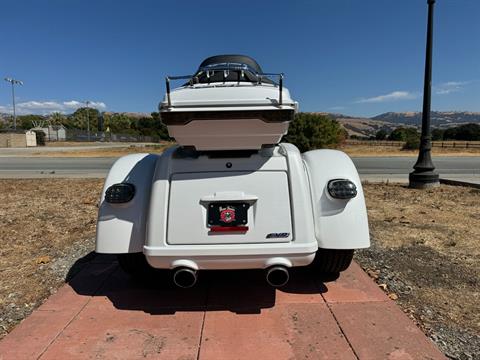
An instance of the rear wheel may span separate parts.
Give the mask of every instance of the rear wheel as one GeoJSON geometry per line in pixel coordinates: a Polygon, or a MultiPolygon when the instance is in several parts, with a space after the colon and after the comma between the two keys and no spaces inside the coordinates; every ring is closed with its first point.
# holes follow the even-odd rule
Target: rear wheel
{"type": "Polygon", "coordinates": [[[337,274],[347,269],[351,263],[353,258],[354,250],[332,249],[318,249],[315,257],[311,265],[317,271],[323,274],[337,274]]]}

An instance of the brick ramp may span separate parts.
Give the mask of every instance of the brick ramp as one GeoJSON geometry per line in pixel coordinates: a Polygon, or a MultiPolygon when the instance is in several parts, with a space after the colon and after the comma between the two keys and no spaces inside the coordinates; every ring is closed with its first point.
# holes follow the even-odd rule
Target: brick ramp
{"type": "Polygon", "coordinates": [[[141,285],[128,278],[109,257],[96,256],[68,285],[62,287],[0,342],[0,359],[134,359],[138,358],[175,359],[380,359],[445,359],[432,343],[368,277],[355,262],[337,281],[324,283],[314,280],[304,269],[293,272],[291,282],[283,290],[275,290],[265,284],[262,271],[230,271],[203,273],[198,286],[188,290],[176,289],[167,278],[156,282],[160,285],[141,285]]]}

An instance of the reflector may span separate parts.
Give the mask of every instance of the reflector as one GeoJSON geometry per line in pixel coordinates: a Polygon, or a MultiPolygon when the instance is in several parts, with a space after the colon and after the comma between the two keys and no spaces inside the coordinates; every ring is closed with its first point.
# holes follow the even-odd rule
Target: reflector
{"type": "Polygon", "coordinates": [[[133,184],[127,183],[119,183],[111,186],[106,190],[105,197],[105,201],[109,203],[124,203],[128,202],[132,200],[135,194],[135,188],[133,184]]]}
{"type": "Polygon", "coordinates": [[[210,232],[247,232],[249,228],[248,226],[213,226],[209,228],[210,232]]]}
{"type": "Polygon", "coordinates": [[[352,181],[345,179],[335,179],[329,181],[327,188],[329,193],[333,198],[340,199],[350,199],[354,198],[357,194],[357,190],[356,186],[352,181]]]}

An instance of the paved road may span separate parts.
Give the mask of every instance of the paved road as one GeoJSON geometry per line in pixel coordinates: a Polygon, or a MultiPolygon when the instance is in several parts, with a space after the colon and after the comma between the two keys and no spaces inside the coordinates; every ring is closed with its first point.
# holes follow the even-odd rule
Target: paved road
{"type": "MultiPolygon", "coordinates": [[[[116,158],[72,158],[10,157],[0,157],[0,178],[45,177],[104,177],[116,158]]],[[[412,169],[416,159],[412,157],[363,157],[353,159],[363,179],[370,179],[374,180],[389,179],[405,180],[412,169]]],[[[473,179],[480,180],[480,157],[439,157],[433,159],[437,170],[443,177],[459,179],[473,179]]]]}
{"type": "MultiPolygon", "coordinates": [[[[353,159],[362,179],[372,181],[387,181],[385,180],[404,182],[408,182],[408,175],[412,170],[417,158],[412,157],[362,157],[353,159]]],[[[436,170],[440,175],[440,177],[446,179],[466,181],[480,184],[480,157],[435,157],[433,160],[436,170]]]]}
{"type": "Polygon", "coordinates": [[[114,158],[54,158],[32,157],[0,157],[0,178],[25,178],[48,177],[105,177],[108,171],[116,159],[114,158]]]}

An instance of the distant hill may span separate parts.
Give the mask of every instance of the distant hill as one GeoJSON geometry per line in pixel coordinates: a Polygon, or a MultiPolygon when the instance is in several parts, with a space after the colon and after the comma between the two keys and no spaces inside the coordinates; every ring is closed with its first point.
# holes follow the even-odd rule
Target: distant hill
{"type": "MultiPolygon", "coordinates": [[[[374,136],[378,130],[383,129],[389,132],[401,126],[408,127],[415,127],[420,128],[422,112],[388,112],[370,118],[362,117],[354,117],[342,114],[334,113],[321,113],[329,116],[339,121],[348,132],[350,136],[354,135],[364,137],[374,136]]],[[[447,128],[467,123],[476,123],[480,124],[480,112],[462,112],[458,111],[454,112],[440,112],[434,111],[431,113],[432,127],[441,128],[447,128]]]]}
{"type": "Polygon", "coordinates": [[[128,116],[128,117],[137,119],[144,118],[152,118],[151,113],[132,112],[116,112],[106,111],[102,113],[108,115],[118,114],[122,114],[128,116]]]}
{"type": "MultiPolygon", "coordinates": [[[[361,137],[368,137],[373,136],[381,129],[391,132],[396,128],[403,126],[415,127],[420,128],[422,114],[419,112],[387,112],[370,118],[364,117],[358,117],[337,113],[318,112],[318,114],[327,115],[339,121],[348,132],[350,136],[355,135],[361,137]]],[[[432,127],[441,128],[447,128],[467,123],[475,123],[480,124],[480,112],[456,111],[442,112],[434,111],[431,113],[432,127]]],[[[132,118],[152,117],[150,113],[128,112],[123,113],[132,118]]],[[[11,114],[0,113],[0,128],[7,123],[7,119],[11,119],[11,114]]],[[[106,112],[103,114],[113,114],[113,112],[106,112]]],[[[48,115],[42,116],[47,119],[48,115]]]]}
{"type": "Polygon", "coordinates": [[[362,117],[355,117],[342,114],[334,113],[319,113],[325,115],[326,115],[338,121],[347,131],[350,136],[354,136],[365,137],[374,136],[381,128],[389,132],[400,126],[398,124],[387,122],[389,121],[374,120],[370,118],[362,117]]]}
{"type": "MultiPolygon", "coordinates": [[[[443,112],[431,111],[431,122],[433,127],[437,127],[444,128],[466,123],[480,123],[480,112],[454,111],[456,112],[443,112]]],[[[402,124],[418,126],[421,124],[422,112],[403,112],[399,113],[393,112],[387,112],[371,118],[372,119],[397,124],[402,124]]]]}

